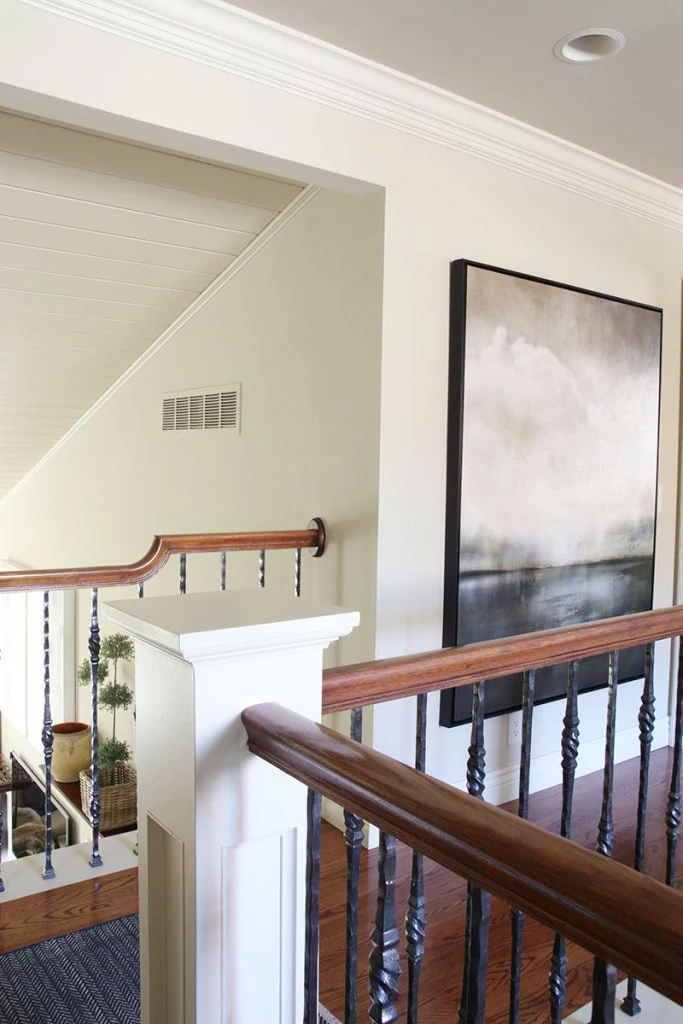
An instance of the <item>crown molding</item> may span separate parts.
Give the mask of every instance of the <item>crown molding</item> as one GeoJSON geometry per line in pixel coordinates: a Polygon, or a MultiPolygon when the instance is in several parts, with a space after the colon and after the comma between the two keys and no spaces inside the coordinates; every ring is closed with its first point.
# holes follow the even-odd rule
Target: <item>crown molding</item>
{"type": "Polygon", "coordinates": [[[292,93],[491,162],[677,230],[683,229],[683,191],[611,160],[484,107],[323,42],[217,0],[20,0],[20,2],[176,55],[292,93]]]}
{"type": "Polygon", "coordinates": [[[148,361],[155,355],[208,303],[242,270],[321,190],[318,186],[308,185],[257,235],[241,253],[232,260],[229,264],[129,367],[59,439],[19,481],[0,499],[0,506],[6,503],[54,457],[58,451],[96,415],[127,382],[137,374],[148,361]]]}

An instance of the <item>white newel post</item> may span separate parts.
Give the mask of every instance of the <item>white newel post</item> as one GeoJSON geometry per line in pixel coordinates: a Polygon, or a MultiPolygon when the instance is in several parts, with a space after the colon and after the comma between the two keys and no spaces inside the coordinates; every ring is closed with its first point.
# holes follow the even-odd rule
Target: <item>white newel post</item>
{"type": "Polygon", "coordinates": [[[306,814],[306,788],[249,753],[240,715],[245,706],[272,700],[319,722],[321,707],[322,652],[331,642],[352,631],[360,615],[261,589],[133,600],[104,605],[108,620],[134,637],[136,685],[142,1024],[299,1024],[302,1016],[306,814]]]}

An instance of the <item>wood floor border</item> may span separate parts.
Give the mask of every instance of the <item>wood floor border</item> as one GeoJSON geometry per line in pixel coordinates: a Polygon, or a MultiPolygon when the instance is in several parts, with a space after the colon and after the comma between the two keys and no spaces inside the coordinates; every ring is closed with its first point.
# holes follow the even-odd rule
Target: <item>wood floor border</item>
{"type": "Polygon", "coordinates": [[[49,889],[37,894],[4,901],[0,905],[0,955],[44,940],[53,938],[138,912],[138,868],[128,869],[80,882],[49,889]]]}

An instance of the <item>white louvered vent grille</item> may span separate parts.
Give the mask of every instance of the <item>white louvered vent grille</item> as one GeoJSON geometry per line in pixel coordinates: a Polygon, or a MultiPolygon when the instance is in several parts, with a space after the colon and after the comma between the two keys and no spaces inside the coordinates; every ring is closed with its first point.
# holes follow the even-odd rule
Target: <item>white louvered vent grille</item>
{"type": "Polygon", "coordinates": [[[201,389],[165,396],[162,402],[162,431],[190,431],[227,429],[240,431],[241,386],[237,383],[218,387],[201,389]]]}

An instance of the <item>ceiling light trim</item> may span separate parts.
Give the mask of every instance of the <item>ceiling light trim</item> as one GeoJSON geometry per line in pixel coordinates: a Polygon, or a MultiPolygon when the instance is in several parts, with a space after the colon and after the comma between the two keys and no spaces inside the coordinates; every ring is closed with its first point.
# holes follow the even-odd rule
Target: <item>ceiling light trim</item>
{"type": "Polygon", "coordinates": [[[256,81],[452,148],[672,228],[683,231],[683,190],[492,110],[288,28],[216,0],[20,0],[26,4],[173,54],[256,81]]]}
{"type": "Polygon", "coordinates": [[[626,43],[626,39],[623,33],[611,28],[590,28],[573,32],[558,40],[553,49],[554,55],[562,62],[581,66],[589,64],[611,60],[622,51],[626,43]],[[596,39],[602,44],[600,49],[595,48],[596,39]],[[589,44],[582,47],[582,43],[589,44]]]}
{"type": "Polygon", "coordinates": [[[309,185],[304,188],[256,237],[180,315],[162,333],[108,389],[66,432],[0,500],[0,507],[6,503],[51,460],[62,447],[89,422],[92,417],[111,400],[121,388],[138,373],[147,362],[158,352],[246,266],[321,190],[318,186],[309,185]]]}

